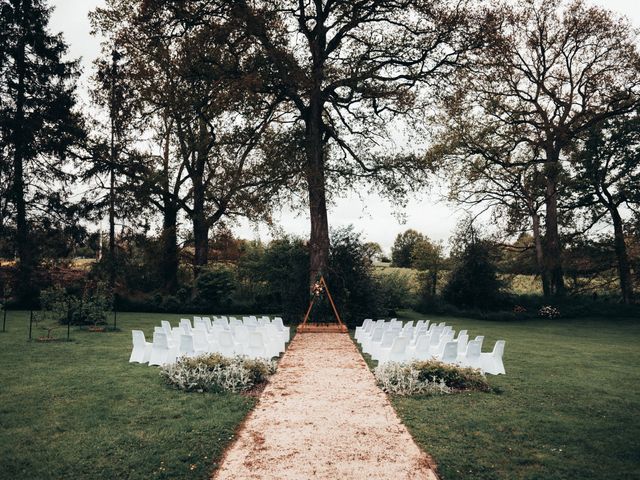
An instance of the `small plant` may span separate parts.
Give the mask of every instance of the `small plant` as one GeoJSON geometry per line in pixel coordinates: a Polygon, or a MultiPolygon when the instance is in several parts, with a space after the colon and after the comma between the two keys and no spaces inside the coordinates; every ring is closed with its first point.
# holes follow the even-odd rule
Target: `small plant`
{"type": "Polygon", "coordinates": [[[479,370],[451,365],[436,361],[416,361],[408,363],[389,362],[378,366],[374,372],[377,381],[383,391],[396,395],[404,395],[442,394],[463,391],[490,391],[490,387],[484,376],[479,370]]]}
{"type": "Polygon", "coordinates": [[[241,356],[231,357],[224,357],[218,354],[211,354],[195,357],[180,357],[175,364],[162,366],[160,373],[167,383],[181,390],[203,392],[207,391],[216,392],[229,391],[237,393],[249,390],[256,385],[266,382],[269,376],[276,372],[277,362],[259,359],[251,359],[241,356]]]}
{"type": "Polygon", "coordinates": [[[552,319],[560,317],[560,311],[556,308],[552,306],[547,305],[542,307],[538,310],[538,316],[539,316],[543,318],[547,318],[552,319]]]}
{"type": "Polygon", "coordinates": [[[420,372],[414,368],[413,364],[408,364],[392,362],[387,362],[377,367],[374,372],[375,377],[382,390],[391,394],[404,396],[409,395],[432,394],[445,394],[451,391],[443,381],[432,381],[428,379],[420,379],[420,372]]]}
{"type": "Polygon", "coordinates": [[[517,314],[522,313],[526,313],[527,311],[528,310],[524,307],[520,305],[516,305],[513,309],[513,312],[517,314]]]}

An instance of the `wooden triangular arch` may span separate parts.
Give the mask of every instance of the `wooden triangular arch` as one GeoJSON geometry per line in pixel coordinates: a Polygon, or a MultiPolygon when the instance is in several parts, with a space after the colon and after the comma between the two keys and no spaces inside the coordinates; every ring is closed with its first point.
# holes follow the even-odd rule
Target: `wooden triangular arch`
{"type": "Polygon", "coordinates": [[[310,303],[302,324],[297,329],[298,332],[334,332],[347,333],[347,328],[342,321],[323,275],[320,275],[319,284],[323,287],[326,292],[328,298],[335,316],[337,323],[319,324],[309,324],[308,321],[314,304],[318,298],[318,296],[314,294],[311,299],[310,303]]]}

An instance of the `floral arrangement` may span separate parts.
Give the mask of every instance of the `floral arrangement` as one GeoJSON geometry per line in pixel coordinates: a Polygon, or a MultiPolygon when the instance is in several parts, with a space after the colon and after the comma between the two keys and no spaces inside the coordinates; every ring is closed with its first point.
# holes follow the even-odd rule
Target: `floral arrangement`
{"type": "Polygon", "coordinates": [[[162,366],[160,373],[167,383],[181,390],[202,392],[207,391],[219,392],[223,391],[240,392],[246,391],[258,384],[266,382],[269,376],[275,373],[277,362],[259,359],[252,359],[242,356],[238,356],[230,358],[215,354],[192,357],[180,357],[176,363],[162,366]]]}
{"type": "Polygon", "coordinates": [[[311,294],[316,297],[317,297],[321,296],[324,292],[324,287],[320,281],[317,281],[312,285],[311,290],[311,294]]]}
{"type": "Polygon", "coordinates": [[[398,363],[394,362],[388,362],[380,365],[374,370],[374,375],[380,388],[387,393],[404,396],[409,395],[432,394],[443,394],[450,393],[451,389],[447,387],[443,379],[428,379],[420,380],[420,371],[411,364],[398,363]]]}
{"type": "Polygon", "coordinates": [[[538,312],[538,316],[551,319],[558,318],[560,315],[560,311],[556,308],[552,306],[547,305],[540,308],[538,312]]]}

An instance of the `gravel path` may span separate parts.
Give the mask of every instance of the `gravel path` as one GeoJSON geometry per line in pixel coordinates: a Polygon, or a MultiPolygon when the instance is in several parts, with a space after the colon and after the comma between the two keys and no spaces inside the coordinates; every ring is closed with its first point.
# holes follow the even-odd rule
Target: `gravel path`
{"type": "Polygon", "coordinates": [[[213,478],[218,480],[229,479],[307,479],[311,478],[332,479],[436,479],[425,454],[417,446],[405,427],[399,420],[384,393],[376,386],[374,378],[348,335],[337,333],[303,333],[296,336],[280,363],[278,370],[264,391],[256,407],[246,420],[235,442],[230,448],[213,478]]]}

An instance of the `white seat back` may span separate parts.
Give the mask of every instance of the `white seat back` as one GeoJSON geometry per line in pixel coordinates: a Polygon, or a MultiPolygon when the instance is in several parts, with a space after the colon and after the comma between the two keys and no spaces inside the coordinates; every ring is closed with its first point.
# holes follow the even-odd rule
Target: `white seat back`
{"type": "Polygon", "coordinates": [[[452,341],[448,341],[444,346],[443,352],[440,360],[444,363],[455,363],[457,358],[458,350],[457,342],[452,341]]]}

